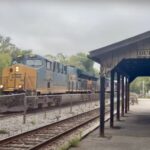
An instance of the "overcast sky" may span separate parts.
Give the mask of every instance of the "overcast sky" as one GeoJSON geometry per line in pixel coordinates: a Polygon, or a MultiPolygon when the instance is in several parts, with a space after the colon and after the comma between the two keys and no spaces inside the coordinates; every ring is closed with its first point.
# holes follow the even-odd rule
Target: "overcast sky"
{"type": "Polygon", "coordinates": [[[45,55],[46,54],[54,54],[62,52],[66,55],[70,55],[79,52],[87,52],[124,39],[149,30],[150,28],[150,1],[140,1],[136,0],[120,2],[120,0],[116,1],[111,1],[107,0],[107,3],[100,0],[83,0],[85,1],[77,0],[62,0],[60,1],[56,0],[52,1],[40,0],[0,0],[0,34],[4,36],[10,36],[14,44],[23,49],[33,49],[34,53],[45,55]]]}

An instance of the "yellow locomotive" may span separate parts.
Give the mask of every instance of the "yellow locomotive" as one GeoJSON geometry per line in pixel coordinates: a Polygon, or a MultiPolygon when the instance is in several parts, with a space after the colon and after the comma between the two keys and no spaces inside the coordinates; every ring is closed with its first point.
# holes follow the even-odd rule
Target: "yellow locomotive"
{"type": "Polygon", "coordinates": [[[30,91],[35,91],[36,89],[36,78],[37,74],[36,70],[28,66],[21,64],[17,64],[13,65],[9,67],[4,68],[3,72],[2,73],[2,79],[0,87],[4,93],[15,92],[22,92],[27,90],[30,91]]]}

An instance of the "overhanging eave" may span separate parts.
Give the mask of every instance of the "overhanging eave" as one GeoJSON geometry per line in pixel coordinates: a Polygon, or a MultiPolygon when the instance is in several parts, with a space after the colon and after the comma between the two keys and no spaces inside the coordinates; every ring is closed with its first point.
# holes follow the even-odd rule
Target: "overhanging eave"
{"type": "Polygon", "coordinates": [[[99,58],[104,54],[108,53],[109,52],[121,50],[121,51],[125,49],[128,49],[128,47],[143,41],[149,39],[150,39],[150,31],[143,33],[133,37],[127,39],[113,44],[97,49],[90,52],[90,58],[94,60],[94,61],[98,60],[96,59],[99,58]]]}

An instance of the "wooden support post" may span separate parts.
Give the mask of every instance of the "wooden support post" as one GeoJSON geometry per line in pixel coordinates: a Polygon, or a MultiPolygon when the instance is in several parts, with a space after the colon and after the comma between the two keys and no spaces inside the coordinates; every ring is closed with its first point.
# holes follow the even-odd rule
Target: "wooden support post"
{"type": "Polygon", "coordinates": [[[117,71],[117,115],[116,115],[118,122],[120,119],[120,75],[117,71]]]}
{"type": "Polygon", "coordinates": [[[127,86],[128,82],[128,78],[126,77],[125,76],[125,80],[126,78],[125,83],[126,81],[125,85],[125,113],[127,113],[128,103],[128,84],[127,86]]]}
{"type": "Polygon", "coordinates": [[[111,85],[110,98],[110,127],[113,128],[114,124],[114,72],[112,69],[111,74],[111,85]]]}
{"type": "Polygon", "coordinates": [[[121,115],[124,116],[124,76],[122,74],[122,108],[121,115]]]}
{"type": "Polygon", "coordinates": [[[24,106],[23,119],[23,124],[27,123],[26,122],[26,118],[27,110],[27,98],[25,94],[24,95],[24,106]]]}
{"type": "Polygon", "coordinates": [[[129,111],[130,109],[130,90],[129,77],[128,79],[127,90],[128,102],[127,110],[129,111]]]}
{"type": "Polygon", "coordinates": [[[104,137],[104,133],[105,123],[105,77],[104,76],[100,76],[100,97],[99,101],[100,105],[100,136],[103,137],[104,137]]]}

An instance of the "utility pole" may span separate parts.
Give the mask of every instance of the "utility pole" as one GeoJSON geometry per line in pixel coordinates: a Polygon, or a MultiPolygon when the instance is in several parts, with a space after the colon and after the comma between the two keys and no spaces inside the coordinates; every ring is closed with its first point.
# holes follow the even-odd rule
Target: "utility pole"
{"type": "Polygon", "coordinates": [[[145,83],[143,79],[142,86],[142,91],[144,98],[145,96],[145,83]]]}

